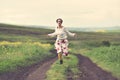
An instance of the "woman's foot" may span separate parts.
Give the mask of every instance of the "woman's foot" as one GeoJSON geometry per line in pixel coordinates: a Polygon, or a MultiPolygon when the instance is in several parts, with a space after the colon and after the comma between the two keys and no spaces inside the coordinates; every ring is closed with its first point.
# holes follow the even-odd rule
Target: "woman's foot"
{"type": "Polygon", "coordinates": [[[63,64],[63,60],[60,60],[60,64],[63,64]]]}
{"type": "Polygon", "coordinates": [[[64,54],[67,56],[68,56],[68,54],[64,54]]]}

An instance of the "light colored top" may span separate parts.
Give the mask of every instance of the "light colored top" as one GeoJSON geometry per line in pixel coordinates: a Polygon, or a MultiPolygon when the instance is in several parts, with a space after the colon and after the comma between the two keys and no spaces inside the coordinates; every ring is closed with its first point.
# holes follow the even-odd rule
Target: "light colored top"
{"type": "Polygon", "coordinates": [[[65,28],[66,27],[58,28],[56,26],[55,30],[56,31],[50,34],[47,34],[52,37],[57,36],[57,40],[62,39],[67,39],[68,35],[74,37],[75,35],[75,33],[72,33],[65,28]]]}

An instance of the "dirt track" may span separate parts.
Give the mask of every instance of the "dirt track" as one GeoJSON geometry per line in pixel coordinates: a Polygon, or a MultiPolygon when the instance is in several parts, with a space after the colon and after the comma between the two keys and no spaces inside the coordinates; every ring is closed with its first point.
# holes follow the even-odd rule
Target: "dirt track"
{"type": "MultiPolygon", "coordinates": [[[[36,64],[23,68],[18,68],[16,72],[11,72],[0,74],[0,80],[44,80],[46,76],[46,74],[45,76],[46,72],[50,67],[52,63],[55,63],[53,62],[57,59],[55,57],[53,58],[45,59],[45,61],[39,62],[36,64]]],[[[103,70],[95,64],[88,58],[79,54],[77,55],[76,56],[78,57],[79,61],[78,67],[81,72],[81,73],[78,74],[79,78],[75,80],[119,80],[117,79],[111,75],[112,74],[103,70]]],[[[9,28],[1,27],[0,28],[0,32],[7,34],[25,35],[33,35],[33,33],[35,37],[36,36],[42,34],[44,33],[24,30],[14,29],[7,27],[9,28]]],[[[67,75],[69,76],[68,80],[73,80],[72,77],[73,76],[71,70],[68,69],[69,74],[67,75]]],[[[53,53],[55,53],[54,51],[53,53]]]]}
{"type": "MultiPolygon", "coordinates": [[[[49,69],[52,64],[52,62],[53,64],[56,59],[57,59],[56,56],[52,56],[52,57],[47,58],[42,61],[39,62],[30,66],[24,67],[23,68],[21,67],[19,68],[18,66],[18,69],[16,71],[4,73],[2,74],[0,74],[0,80],[44,80],[46,76],[47,75],[45,75],[47,70],[49,69]]],[[[55,50],[51,50],[50,52],[55,53],[55,50]]]]}
{"type": "MultiPolygon", "coordinates": [[[[52,58],[47,60],[43,62],[41,63],[43,64],[39,63],[34,65],[30,67],[23,69],[24,71],[21,72],[16,74],[17,73],[9,73],[6,75],[7,74],[0,75],[0,80],[45,80],[46,76],[46,72],[54,62],[57,58],[52,58]]],[[[78,67],[81,73],[78,74],[79,77],[76,79],[74,80],[119,80],[117,79],[111,75],[112,74],[103,70],[94,63],[88,58],[79,54],[75,55],[78,57],[79,61],[78,67]]],[[[72,74],[70,78],[70,74],[68,79],[67,77],[67,80],[73,80],[72,77],[73,76],[72,74]]],[[[71,75],[71,71],[69,70],[68,71],[71,75]]],[[[53,53],[55,53],[54,51],[53,53]]]]}
{"type": "Polygon", "coordinates": [[[37,69],[29,74],[25,79],[26,80],[44,80],[46,77],[46,73],[48,69],[49,69],[52,64],[53,62],[54,64],[54,61],[58,58],[53,58],[55,59],[51,59],[51,60],[46,62],[37,69]]]}
{"type": "Polygon", "coordinates": [[[119,80],[117,79],[111,75],[112,74],[103,70],[94,63],[88,58],[79,54],[77,56],[79,60],[79,69],[81,72],[79,75],[79,79],[76,80],[119,80]]]}

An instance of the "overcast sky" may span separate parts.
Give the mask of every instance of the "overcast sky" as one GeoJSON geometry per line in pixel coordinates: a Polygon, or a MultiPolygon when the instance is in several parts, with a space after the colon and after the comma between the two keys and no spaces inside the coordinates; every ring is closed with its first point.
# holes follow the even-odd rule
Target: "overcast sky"
{"type": "Polygon", "coordinates": [[[63,26],[74,27],[72,26],[76,27],[89,26],[89,27],[96,26],[120,26],[120,0],[0,0],[0,23],[21,24],[19,25],[37,25],[52,26],[56,26],[55,20],[60,17],[61,18],[64,20],[63,26]]]}

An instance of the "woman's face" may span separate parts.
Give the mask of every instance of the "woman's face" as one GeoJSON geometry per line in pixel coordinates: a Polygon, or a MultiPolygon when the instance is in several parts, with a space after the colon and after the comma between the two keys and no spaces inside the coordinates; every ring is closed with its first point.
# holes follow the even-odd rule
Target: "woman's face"
{"type": "Polygon", "coordinates": [[[60,21],[59,19],[57,22],[58,25],[61,25],[62,23],[61,19],[60,21]]]}

